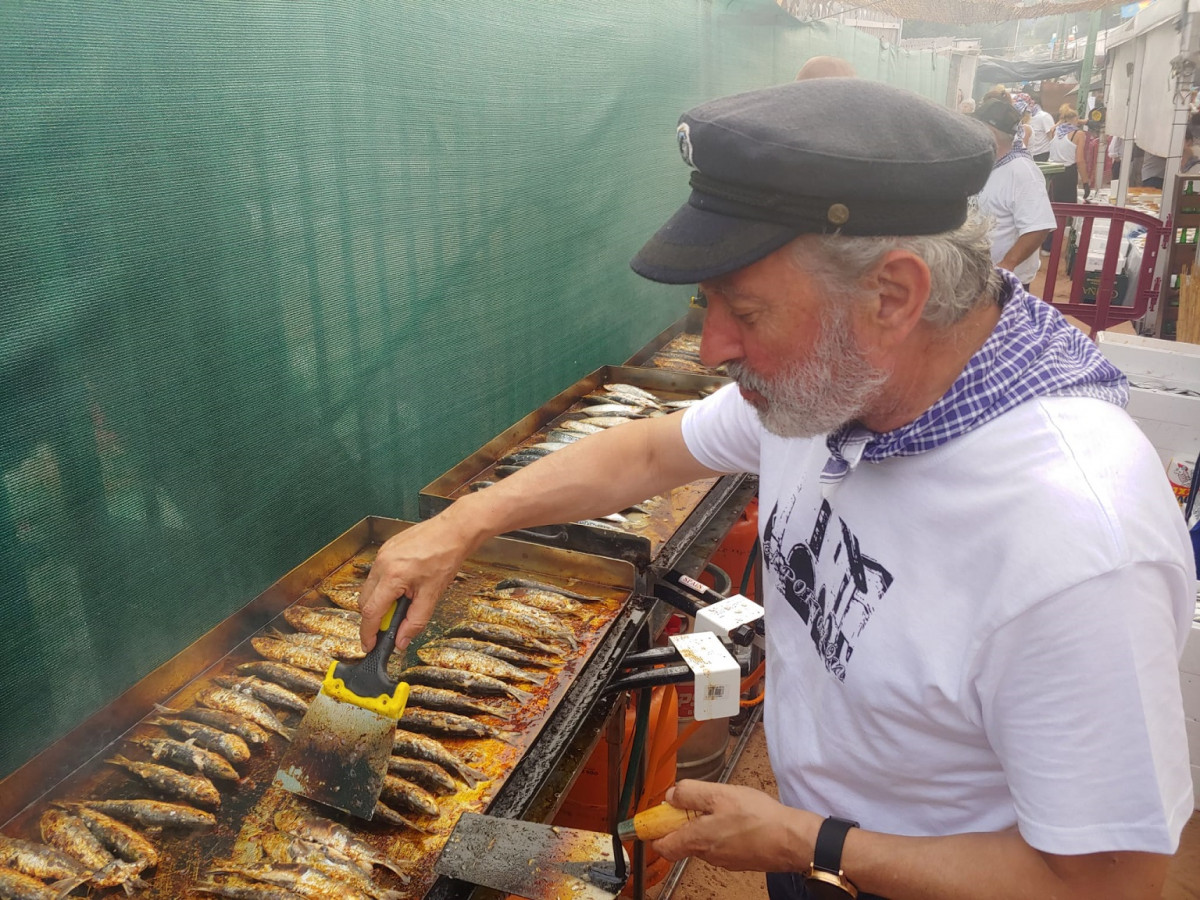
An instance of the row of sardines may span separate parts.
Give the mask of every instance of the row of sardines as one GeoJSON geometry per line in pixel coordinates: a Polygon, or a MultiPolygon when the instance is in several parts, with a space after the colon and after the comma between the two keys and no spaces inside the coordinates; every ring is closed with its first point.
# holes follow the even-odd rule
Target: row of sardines
{"type": "MultiPolygon", "coordinates": [[[[492,469],[494,479],[501,479],[546,456],[588,436],[637,419],[660,416],[679,411],[699,402],[698,398],[677,400],[665,399],[642,387],[623,383],[606,383],[586,395],[539,433],[500,459],[492,469]]],[[[637,516],[647,514],[646,504],[640,504],[596,520],[585,520],[579,523],[602,529],[638,525],[637,516]]],[[[495,484],[493,479],[481,479],[469,485],[473,492],[495,484]]]]}
{"type": "Polygon", "coordinates": [[[654,367],[695,374],[712,375],[723,374],[723,367],[713,368],[706,367],[700,360],[700,351],[701,335],[692,333],[684,332],[677,335],[653,354],[649,361],[650,365],[654,367]]]}
{"type": "MultiPolygon", "coordinates": [[[[146,721],[155,736],[131,738],[105,762],[125,773],[140,796],[56,802],[38,820],[42,843],[0,835],[0,899],[49,900],[78,892],[122,888],[128,895],[149,887],[159,861],[159,837],[216,826],[224,794],[240,790],[241,768],[272,742],[288,741],[334,659],[362,659],[356,588],[323,589],[330,606],[291,606],[283,615],[291,630],[271,629],[250,640],[260,659],[242,663],[203,686],[183,709],[161,706],[146,721]]],[[[507,727],[519,707],[564,664],[564,657],[579,646],[574,628],[590,619],[596,598],[536,581],[509,578],[474,593],[462,620],[416,650],[417,663],[406,668],[395,655],[389,671],[412,685],[374,820],[425,836],[452,794],[478,787],[487,777],[451,746],[463,738],[511,743],[516,735],[507,727]]],[[[184,892],[256,900],[355,898],[390,900],[406,897],[404,860],[391,859],[344,826],[323,817],[306,801],[281,806],[271,818],[271,827],[255,834],[253,853],[207,863],[184,892]]]]}

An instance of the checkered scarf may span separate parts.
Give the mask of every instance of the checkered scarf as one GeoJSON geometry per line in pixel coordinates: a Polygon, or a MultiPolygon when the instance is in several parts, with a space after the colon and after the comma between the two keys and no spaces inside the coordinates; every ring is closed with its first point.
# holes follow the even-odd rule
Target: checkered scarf
{"type": "Polygon", "coordinates": [[[994,331],[972,358],[947,393],[913,422],[886,433],[878,434],[856,424],[846,425],[826,437],[830,455],[820,480],[832,486],[844,478],[864,459],[870,462],[924,453],[975,429],[1030,399],[1048,396],[1089,396],[1124,407],[1129,397],[1125,376],[1104,358],[1093,343],[1049,304],[1027,293],[1013,274],[1001,271],[1003,312],[994,331]]]}

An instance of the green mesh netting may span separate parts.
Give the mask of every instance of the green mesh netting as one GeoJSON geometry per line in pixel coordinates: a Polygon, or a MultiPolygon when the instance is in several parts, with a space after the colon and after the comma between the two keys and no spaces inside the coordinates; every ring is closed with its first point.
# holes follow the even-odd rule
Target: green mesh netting
{"type": "Polygon", "coordinates": [[[861,74],[945,98],[946,61],[902,54],[859,32],[797,23],[769,2],[674,1],[423,3],[384,0],[43,1],[0,5],[0,374],[4,386],[0,440],[0,775],[9,772],[185,646],[367,513],[415,519],[419,487],[592,368],[621,361],[683,313],[689,291],[652,285],[631,275],[627,260],[687,194],[673,132],[679,112],[704,99],[790,79],[808,56],[833,53],[851,58],[861,74]]]}

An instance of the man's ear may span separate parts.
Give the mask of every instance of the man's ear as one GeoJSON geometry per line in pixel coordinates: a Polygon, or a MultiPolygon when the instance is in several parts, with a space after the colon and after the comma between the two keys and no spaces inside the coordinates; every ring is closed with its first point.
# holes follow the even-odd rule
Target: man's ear
{"type": "Polygon", "coordinates": [[[869,279],[870,301],[866,308],[865,321],[871,343],[882,349],[890,349],[904,342],[919,323],[930,294],[931,284],[931,273],[925,261],[911,251],[896,249],[885,254],[869,279]]]}

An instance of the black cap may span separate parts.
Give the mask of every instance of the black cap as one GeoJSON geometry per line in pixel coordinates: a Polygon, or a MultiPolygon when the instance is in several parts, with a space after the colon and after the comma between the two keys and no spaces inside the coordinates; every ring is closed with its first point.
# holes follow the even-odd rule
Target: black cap
{"type": "Polygon", "coordinates": [[[931,234],[958,228],[966,219],[968,198],[983,188],[995,157],[992,135],[968,117],[901,89],[853,78],[824,78],[786,84],[707,102],[682,115],[676,135],[684,159],[692,168],[690,198],[636,255],[631,264],[636,273],[660,283],[687,284],[714,278],[755,262],[802,234],[835,232],[863,236],[931,234]]]}
{"type": "Polygon", "coordinates": [[[1013,135],[1023,115],[1010,103],[1002,99],[993,98],[983,102],[974,114],[974,117],[1004,133],[1009,135],[1013,135]]]}

